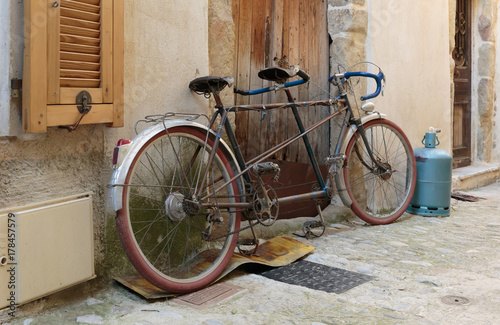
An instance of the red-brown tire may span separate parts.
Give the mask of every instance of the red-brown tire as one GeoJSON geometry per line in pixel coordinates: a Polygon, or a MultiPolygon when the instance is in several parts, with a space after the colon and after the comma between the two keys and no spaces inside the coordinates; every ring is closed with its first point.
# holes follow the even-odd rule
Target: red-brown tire
{"type": "Polygon", "coordinates": [[[405,212],[412,199],[416,182],[416,163],[411,145],[403,131],[393,122],[383,119],[377,119],[363,125],[368,143],[377,161],[383,168],[378,168],[370,158],[359,129],[349,141],[346,149],[343,173],[347,193],[352,201],[351,210],[361,219],[368,223],[376,225],[387,224],[395,221],[405,212]]]}
{"type": "MultiPolygon", "coordinates": [[[[123,208],[117,212],[116,223],[119,236],[123,247],[130,261],[141,275],[152,284],[168,292],[183,293],[195,291],[212,283],[225,268],[234,251],[238,237],[237,231],[240,226],[240,213],[231,209],[226,212],[217,210],[209,223],[208,210],[200,210],[198,206],[192,204],[194,195],[200,184],[208,156],[214,143],[214,136],[206,137],[206,131],[187,126],[176,126],[157,134],[141,147],[130,166],[123,186],[123,208]],[[210,240],[202,239],[202,233],[212,224],[210,240]]],[[[220,145],[214,159],[214,165],[210,167],[201,197],[207,196],[235,175],[237,170],[234,162],[229,154],[220,145]]],[[[237,202],[239,193],[238,181],[237,179],[203,202],[237,202]]]]}

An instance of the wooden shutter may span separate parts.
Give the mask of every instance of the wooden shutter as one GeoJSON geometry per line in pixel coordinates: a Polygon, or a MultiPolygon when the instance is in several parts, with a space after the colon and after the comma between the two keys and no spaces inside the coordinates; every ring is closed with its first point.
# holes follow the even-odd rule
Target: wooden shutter
{"type": "Polygon", "coordinates": [[[81,91],[88,91],[92,98],[92,107],[89,113],[82,119],[81,124],[106,123],[114,127],[123,126],[123,10],[123,0],[25,0],[25,56],[23,84],[23,128],[26,133],[46,132],[47,127],[74,124],[81,115],[77,108],[76,97],[81,91]]]}

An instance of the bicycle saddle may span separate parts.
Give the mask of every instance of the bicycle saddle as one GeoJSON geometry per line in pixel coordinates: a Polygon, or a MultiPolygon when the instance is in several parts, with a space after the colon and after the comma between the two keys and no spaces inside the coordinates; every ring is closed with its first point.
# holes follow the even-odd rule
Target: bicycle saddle
{"type": "Polygon", "coordinates": [[[205,76],[207,77],[202,77],[194,79],[189,84],[189,88],[198,94],[203,94],[218,93],[224,89],[227,86],[231,87],[235,80],[231,77],[225,77],[205,76]]]}
{"type": "Polygon", "coordinates": [[[261,79],[273,81],[279,83],[285,83],[287,79],[294,77],[297,73],[295,70],[285,69],[278,67],[270,67],[262,70],[258,73],[258,75],[261,79]]]}

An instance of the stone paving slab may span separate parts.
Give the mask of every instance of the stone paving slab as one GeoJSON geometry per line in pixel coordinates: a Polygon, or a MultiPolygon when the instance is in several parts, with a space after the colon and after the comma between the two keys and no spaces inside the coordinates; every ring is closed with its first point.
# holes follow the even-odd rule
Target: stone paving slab
{"type": "Polygon", "coordinates": [[[236,295],[207,309],[197,310],[176,304],[169,300],[160,300],[149,303],[118,286],[111,286],[92,296],[70,305],[65,305],[11,320],[10,324],[140,324],[201,324],[212,325],[235,324],[451,324],[500,324],[500,183],[467,192],[488,199],[477,202],[452,201],[451,216],[442,218],[424,217],[406,214],[394,224],[381,226],[367,226],[357,218],[331,224],[324,236],[313,240],[299,239],[317,248],[306,260],[371,276],[375,279],[339,295],[286,284],[240,270],[230,275],[224,282],[246,288],[236,295]]]}

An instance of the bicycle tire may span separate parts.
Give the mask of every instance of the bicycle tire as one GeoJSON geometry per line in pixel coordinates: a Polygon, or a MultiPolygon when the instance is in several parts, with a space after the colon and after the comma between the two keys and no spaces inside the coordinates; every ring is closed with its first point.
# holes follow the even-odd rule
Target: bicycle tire
{"type": "Polygon", "coordinates": [[[370,224],[376,225],[387,224],[395,221],[406,211],[414,192],[416,181],[416,163],[411,145],[403,131],[393,122],[383,119],[377,119],[363,125],[368,142],[377,161],[384,167],[389,168],[388,172],[380,168],[375,168],[376,164],[370,159],[359,129],[349,141],[346,150],[343,172],[346,189],[352,203],[350,208],[359,218],[370,224]]]}
{"type": "MultiPolygon", "coordinates": [[[[191,198],[199,182],[214,142],[213,134],[206,141],[206,131],[187,126],[176,126],[155,135],[139,149],[128,170],[123,189],[123,208],[117,212],[116,225],[121,242],[130,261],[139,273],[148,281],[159,288],[171,293],[185,293],[195,291],[212,283],[224,269],[233,253],[238,239],[238,233],[234,233],[217,240],[210,241],[202,239],[202,233],[208,226],[207,211],[201,210],[196,213],[186,200],[191,198]]],[[[221,145],[214,156],[214,163],[209,172],[204,195],[231,179],[237,172],[234,161],[221,145]]],[[[231,233],[239,229],[241,214],[233,209],[226,212],[220,211],[216,216],[221,218],[219,223],[212,223],[214,229],[209,238],[221,237],[225,233],[231,233]]],[[[236,179],[217,193],[221,197],[218,202],[236,202],[239,189],[236,179]]],[[[217,200],[215,197],[206,200],[217,200]]]]}

